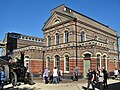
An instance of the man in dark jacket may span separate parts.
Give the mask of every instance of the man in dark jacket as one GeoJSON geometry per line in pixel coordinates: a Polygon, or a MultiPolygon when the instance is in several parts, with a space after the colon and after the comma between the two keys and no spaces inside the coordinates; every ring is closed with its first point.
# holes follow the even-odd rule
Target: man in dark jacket
{"type": "Polygon", "coordinates": [[[106,69],[104,67],[103,69],[104,81],[103,80],[104,88],[108,88],[107,80],[108,76],[108,73],[106,69]]]}
{"type": "Polygon", "coordinates": [[[92,69],[89,69],[88,72],[87,77],[88,75],[88,83],[87,90],[89,90],[90,84],[92,85],[92,90],[95,90],[93,82],[94,78],[94,74],[92,69]]]}

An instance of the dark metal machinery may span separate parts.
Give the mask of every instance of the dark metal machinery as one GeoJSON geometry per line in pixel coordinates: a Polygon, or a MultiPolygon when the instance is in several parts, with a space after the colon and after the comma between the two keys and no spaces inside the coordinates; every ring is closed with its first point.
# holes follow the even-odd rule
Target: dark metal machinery
{"type": "Polygon", "coordinates": [[[27,72],[27,69],[24,65],[24,52],[21,52],[21,59],[18,59],[17,62],[10,63],[7,65],[3,65],[5,73],[5,83],[12,83],[13,86],[16,86],[18,82],[23,82],[25,84],[30,84],[30,85],[34,84],[33,79],[33,74],[29,72],[27,72]]]}

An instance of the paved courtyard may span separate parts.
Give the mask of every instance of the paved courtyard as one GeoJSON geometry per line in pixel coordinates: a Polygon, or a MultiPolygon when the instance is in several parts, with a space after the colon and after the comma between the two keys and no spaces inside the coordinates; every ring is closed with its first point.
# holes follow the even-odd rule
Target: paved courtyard
{"type": "MultiPolygon", "coordinates": [[[[80,80],[76,82],[71,80],[65,80],[65,79],[58,84],[44,84],[42,80],[35,80],[35,83],[37,84],[31,85],[21,83],[21,85],[13,87],[12,86],[11,84],[5,86],[4,89],[5,90],[86,90],[82,88],[82,86],[86,87],[87,85],[87,80],[83,79],[80,79],[80,80]]],[[[108,80],[109,88],[107,89],[104,90],[120,90],[120,80],[116,80],[110,79],[108,80]]],[[[95,90],[98,90],[96,87],[95,90]]]]}

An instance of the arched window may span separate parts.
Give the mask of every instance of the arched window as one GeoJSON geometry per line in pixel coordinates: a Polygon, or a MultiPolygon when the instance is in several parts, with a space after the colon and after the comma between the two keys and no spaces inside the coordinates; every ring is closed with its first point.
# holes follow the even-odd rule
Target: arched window
{"type": "Polygon", "coordinates": [[[81,42],[84,42],[85,40],[85,33],[83,32],[81,32],[81,42]]]}
{"type": "Polygon", "coordinates": [[[59,35],[60,34],[56,33],[55,38],[55,44],[58,45],[59,43],[59,35]]]}
{"type": "Polygon", "coordinates": [[[105,43],[107,44],[108,43],[108,39],[105,39],[105,43]]]}
{"type": "Polygon", "coordinates": [[[51,37],[49,35],[47,38],[47,46],[50,46],[51,44],[51,37]]]}
{"type": "Polygon", "coordinates": [[[65,43],[68,43],[68,31],[65,31],[64,35],[64,39],[65,43]]]}
{"type": "Polygon", "coordinates": [[[65,55],[65,71],[69,71],[69,56],[67,55],[65,55]]]}
{"type": "Polygon", "coordinates": [[[95,42],[96,41],[98,40],[98,36],[96,34],[94,37],[95,42]]]}
{"type": "Polygon", "coordinates": [[[100,54],[97,54],[97,68],[101,68],[100,63],[101,63],[100,58],[100,54]]]}
{"type": "Polygon", "coordinates": [[[61,21],[57,19],[56,19],[54,23],[55,24],[59,23],[61,21]]]}
{"type": "Polygon", "coordinates": [[[86,59],[90,59],[91,58],[91,54],[87,53],[85,54],[84,55],[85,60],[86,59]]]}
{"type": "Polygon", "coordinates": [[[46,60],[46,66],[49,71],[50,69],[50,57],[47,57],[46,60]]]}
{"type": "Polygon", "coordinates": [[[57,67],[61,68],[60,67],[60,57],[57,55],[56,54],[55,59],[54,66],[57,67]]]}
{"type": "Polygon", "coordinates": [[[115,42],[113,42],[113,50],[115,50],[115,42]]]}
{"type": "Polygon", "coordinates": [[[103,67],[107,68],[107,58],[105,54],[103,57],[103,67]]]}

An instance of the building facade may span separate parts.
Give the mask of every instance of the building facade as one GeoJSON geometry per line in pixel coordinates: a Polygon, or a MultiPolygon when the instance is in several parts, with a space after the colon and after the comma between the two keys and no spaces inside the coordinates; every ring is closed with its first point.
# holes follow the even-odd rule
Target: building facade
{"type": "Polygon", "coordinates": [[[44,36],[42,44],[38,43],[41,45],[33,45],[26,41],[26,38],[22,37],[21,37],[23,44],[16,46],[15,47],[13,51],[14,55],[13,56],[14,60],[20,56],[20,52],[24,52],[26,64],[31,72],[35,73],[39,73],[43,72],[44,68],[48,68],[51,72],[52,71],[54,67],[58,67],[63,71],[63,75],[66,76],[71,76],[73,73],[73,68],[77,66],[79,75],[85,78],[88,70],[90,67],[94,69],[105,67],[109,72],[113,72],[114,68],[119,68],[119,63],[118,58],[119,60],[118,41],[118,32],[101,23],[86,16],[71,9],[67,7],[63,4],[51,10],[51,15],[44,25],[42,29],[44,36]]]}
{"type": "MultiPolygon", "coordinates": [[[[42,58],[41,53],[43,51],[41,51],[43,47],[44,43],[43,42],[43,38],[40,38],[26,35],[15,33],[7,33],[5,36],[4,41],[3,39],[3,43],[5,43],[5,45],[6,46],[2,47],[2,55],[3,57],[6,56],[9,58],[3,58],[6,59],[11,59],[8,61],[13,62],[15,62],[19,59],[21,59],[21,52],[24,52],[24,65],[27,67],[29,67],[29,61],[31,60],[35,60],[36,62],[42,58]]],[[[40,66],[41,64],[42,63],[38,63],[34,65],[33,63],[32,66],[32,67],[36,67],[35,68],[33,68],[30,70],[34,70],[34,73],[36,73],[35,69],[37,70],[36,68],[37,66],[38,68],[37,64],[40,66]]]]}
{"type": "Polygon", "coordinates": [[[50,71],[54,68],[52,67],[60,67],[61,71],[62,69],[64,73],[64,75],[72,75],[73,71],[73,69],[76,65],[78,67],[79,75],[86,77],[86,74],[88,70],[90,67],[94,69],[99,68],[105,67],[109,72],[113,71],[115,67],[119,68],[118,61],[118,33],[107,26],[84,15],[73,10],[69,8],[64,5],[62,5],[51,10],[51,15],[47,21],[46,22],[42,30],[43,30],[44,34],[44,43],[46,47],[45,50],[45,60],[46,66],[50,71]]]}

